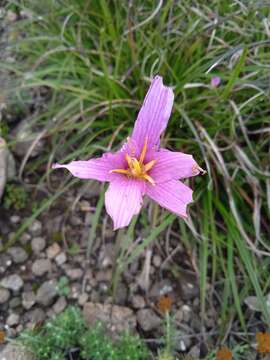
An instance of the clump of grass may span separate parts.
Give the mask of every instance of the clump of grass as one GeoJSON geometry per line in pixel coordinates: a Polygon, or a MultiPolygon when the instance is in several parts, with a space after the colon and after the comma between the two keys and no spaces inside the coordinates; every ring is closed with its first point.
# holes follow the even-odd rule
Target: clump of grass
{"type": "Polygon", "coordinates": [[[92,328],[87,328],[82,316],[80,310],[74,307],[69,307],[63,313],[48,321],[38,330],[31,331],[29,330],[23,332],[19,337],[18,341],[24,345],[29,350],[33,352],[37,360],[59,360],[66,359],[66,356],[73,351],[77,351],[80,355],[82,359],[101,360],[118,360],[122,359],[131,360],[149,360],[150,354],[143,342],[139,337],[126,333],[122,334],[115,343],[105,334],[104,324],[98,323],[92,328]]]}
{"type": "MultiPolygon", "coordinates": [[[[245,296],[256,294],[262,306],[262,321],[270,326],[270,315],[263,299],[269,288],[268,263],[270,249],[267,240],[269,236],[268,216],[270,207],[269,200],[269,13],[266,3],[262,1],[253,2],[217,0],[208,3],[186,0],[179,2],[171,0],[165,2],[139,1],[126,6],[125,2],[117,3],[66,0],[57,1],[49,0],[25,0],[21,2],[13,1],[6,5],[29,14],[6,31],[8,50],[16,60],[15,65],[2,60],[1,71],[13,80],[12,92],[7,86],[5,93],[8,105],[21,104],[23,113],[30,113],[32,124],[43,132],[48,143],[42,156],[28,163],[24,172],[36,177],[36,184],[46,185],[53,191],[49,178],[49,170],[45,173],[39,169],[50,168],[52,161],[66,162],[75,158],[85,159],[109,148],[115,149],[128,134],[148,84],[149,77],[158,72],[165,78],[165,83],[174,85],[175,103],[172,119],[164,140],[168,148],[191,153],[208,172],[207,177],[193,180],[196,204],[190,208],[190,220],[185,223],[160,211],[156,216],[154,225],[140,217],[136,222],[148,225],[140,245],[130,253],[127,248],[121,252],[122,268],[139,256],[148,245],[159,238],[160,233],[169,227],[167,238],[179,241],[193,257],[188,269],[199,277],[202,330],[205,326],[207,313],[214,311],[220,340],[224,340],[232,330],[251,332],[254,319],[242,305],[245,296]],[[221,76],[221,85],[214,89],[209,85],[213,75],[221,76]]],[[[65,178],[46,203],[37,210],[29,221],[36,217],[73,184],[65,178]]],[[[95,239],[95,233],[101,230],[102,212],[102,197],[89,238],[95,239]]],[[[128,245],[137,234],[133,227],[129,232],[128,245]]],[[[27,226],[23,224],[17,235],[27,226]]]]}

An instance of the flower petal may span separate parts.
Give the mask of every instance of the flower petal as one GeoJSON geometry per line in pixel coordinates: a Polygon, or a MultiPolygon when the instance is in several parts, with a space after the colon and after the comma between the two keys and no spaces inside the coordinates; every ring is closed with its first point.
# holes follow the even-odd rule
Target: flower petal
{"type": "Polygon", "coordinates": [[[133,216],[139,213],[142,205],[142,198],[145,192],[145,182],[138,180],[126,178],[122,178],[111,182],[108,189],[105,194],[105,203],[106,209],[108,213],[112,219],[114,223],[114,230],[127,226],[130,222],[133,216]]]}
{"type": "Polygon", "coordinates": [[[149,175],[154,179],[155,183],[160,183],[168,181],[174,179],[178,180],[179,179],[186,178],[198,175],[202,170],[195,161],[192,155],[187,154],[179,152],[174,152],[164,149],[159,150],[161,151],[155,152],[153,158],[157,161],[153,167],[149,172],[149,175]]]}
{"type": "Polygon", "coordinates": [[[124,168],[125,161],[124,158],[124,154],[120,151],[114,154],[110,153],[105,153],[102,157],[88,160],[86,161],[71,161],[70,163],[61,165],[57,163],[53,165],[53,169],[61,168],[65,168],[71,172],[73,176],[78,177],[82,179],[93,179],[101,181],[110,181],[117,178],[122,177],[122,175],[111,173],[110,174],[110,170],[120,168],[124,168]]]}
{"type": "Polygon", "coordinates": [[[187,217],[186,208],[189,203],[193,201],[192,196],[193,191],[189,187],[185,185],[181,182],[176,180],[172,180],[167,182],[155,185],[147,184],[146,193],[152,200],[156,201],[159,205],[176,214],[182,217],[187,217]]]}
{"type": "Polygon", "coordinates": [[[135,140],[138,145],[139,151],[141,151],[143,147],[144,143],[147,137],[148,144],[148,148],[159,147],[159,142],[160,136],[167,126],[168,121],[170,116],[173,104],[174,96],[172,89],[163,85],[162,77],[156,76],[152,82],[139,113],[134,127],[133,132],[131,137],[135,140]]]}

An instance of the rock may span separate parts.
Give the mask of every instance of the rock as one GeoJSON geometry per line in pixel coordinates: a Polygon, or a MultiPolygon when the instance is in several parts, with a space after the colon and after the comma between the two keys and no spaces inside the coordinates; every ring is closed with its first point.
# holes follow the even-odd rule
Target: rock
{"type": "Polygon", "coordinates": [[[111,282],[113,275],[112,269],[108,269],[106,270],[98,271],[96,274],[96,280],[98,283],[101,282],[111,282]]]}
{"type": "Polygon", "coordinates": [[[66,270],[66,275],[72,280],[77,280],[82,278],[83,274],[83,270],[80,268],[73,268],[75,269],[70,269],[66,270]]]}
{"type": "Polygon", "coordinates": [[[262,310],[261,305],[257,297],[255,296],[249,296],[244,299],[244,303],[247,305],[250,310],[257,312],[261,312],[262,310]]]}
{"type": "Polygon", "coordinates": [[[19,240],[22,245],[24,245],[28,244],[31,239],[31,235],[27,233],[26,233],[22,234],[22,235],[19,240]]]}
{"type": "Polygon", "coordinates": [[[9,343],[0,353],[0,360],[35,360],[34,356],[23,347],[9,343]]]}
{"type": "MultiPolygon", "coordinates": [[[[11,267],[12,261],[10,255],[9,255],[5,253],[0,253],[0,274],[2,274],[7,270],[10,265],[11,267]]],[[[1,225],[0,223],[0,227],[1,229],[1,225]]]]}
{"type": "Polygon", "coordinates": [[[0,198],[1,200],[3,194],[6,182],[8,179],[12,179],[15,175],[16,172],[15,167],[15,161],[12,155],[9,151],[7,147],[6,143],[4,139],[0,137],[0,198]]]}
{"type": "Polygon", "coordinates": [[[21,220],[20,216],[16,215],[12,215],[10,218],[11,223],[14,224],[18,224],[21,220]]]}
{"type": "Polygon", "coordinates": [[[162,262],[162,258],[158,255],[154,255],[153,258],[153,265],[158,268],[160,267],[162,262]]]}
{"type": "Polygon", "coordinates": [[[140,326],[144,331],[148,331],[153,330],[157,328],[161,325],[161,320],[155,313],[152,309],[142,309],[137,312],[137,321],[140,326]]]}
{"type": "Polygon", "coordinates": [[[181,289],[181,298],[185,301],[193,300],[195,298],[199,297],[199,288],[195,277],[190,275],[186,275],[186,274],[181,277],[180,285],[181,289]]]}
{"type": "Polygon", "coordinates": [[[83,315],[87,325],[92,326],[98,321],[100,321],[104,323],[109,331],[114,335],[114,332],[118,334],[124,331],[134,331],[136,326],[136,318],[133,311],[129,308],[122,306],[89,302],[84,305],[83,311],[83,315]]]}
{"type": "Polygon", "coordinates": [[[14,263],[18,264],[22,263],[26,261],[28,257],[28,255],[25,250],[22,247],[16,246],[9,248],[7,252],[12,258],[12,259],[14,262],[14,263]]]}
{"type": "Polygon", "coordinates": [[[65,296],[64,298],[63,296],[59,298],[53,306],[54,313],[57,314],[61,313],[66,307],[67,306],[67,302],[65,298],[65,296]]]}
{"type": "Polygon", "coordinates": [[[78,303],[80,306],[84,306],[85,304],[88,300],[88,294],[84,293],[80,295],[78,299],[78,303]]]}
{"type": "Polygon", "coordinates": [[[30,233],[34,236],[40,236],[42,231],[42,223],[38,220],[34,220],[31,225],[30,225],[28,229],[30,233]]]}
{"type": "Polygon", "coordinates": [[[37,292],[36,300],[38,304],[45,306],[48,306],[52,304],[57,296],[57,287],[54,281],[50,280],[43,283],[40,287],[37,292]]]}
{"type": "Polygon", "coordinates": [[[192,314],[192,310],[191,307],[186,304],[181,307],[182,314],[182,318],[183,322],[189,323],[191,319],[192,314]]]}
{"type": "Polygon", "coordinates": [[[128,294],[128,290],[126,285],[122,282],[120,282],[119,284],[118,282],[117,288],[115,293],[115,297],[114,300],[115,304],[120,305],[124,305],[126,302],[128,294]]]}
{"type": "Polygon", "coordinates": [[[11,327],[12,327],[19,324],[20,318],[20,316],[19,315],[15,313],[11,313],[8,317],[6,321],[6,324],[11,327]]]}
{"type": "Polygon", "coordinates": [[[38,138],[40,139],[36,144],[34,148],[30,154],[30,158],[36,157],[41,154],[44,150],[45,141],[42,138],[41,132],[35,131],[33,129],[33,124],[28,118],[22,121],[12,130],[11,135],[15,141],[15,145],[14,152],[18,157],[24,157],[28,151],[33,142],[38,138]]]}
{"type": "Polygon", "coordinates": [[[47,253],[47,257],[50,259],[54,259],[61,251],[61,249],[59,245],[55,242],[50,246],[48,247],[46,253],[47,253]]]}
{"type": "Polygon", "coordinates": [[[55,260],[58,266],[60,266],[64,264],[67,260],[67,257],[65,253],[63,252],[60,253],[60,254],[55,257],[55,260]]]}
{"type": "Polygon", "coordinates": [[[99,258],[99,263],[101,268],[106,268],[112,266],[113,266],[115,257],[115,248],[114,244],[110,243],[108,243],[101,247],[99,258]]]}
{"type": "Polygon", "coordinates": [[[42,276],[47,273],[52,271],[52,265],[50,260],[48,259],[38,259],[36,260],[35,260],[32,266],[32,271],[34,275],[38,276],[42,276]]]}
{"type": "Polygon", "coordinates": [[[13,274],[6,277],[1,280],[0,285],[5,288],[14,291],[19,291],[22,287],[24,283],[22,279],[19,275],[15,274],[13,274]]]}
{"type": "Polygon", "coordinates": [[[44,321],[46,317],[46,315],[44,311],[40,308],[36,308],[32,310],[25,313],[24,318],[25,322],[28,322],[32,327],[32,325],[40,323],[44,321]]]}
{"type": "Polygon", "coordinates": [[[168,294],[173,291],[173,287],[171,282],[169,279],[165,279],[154,283],[154,284],[150,290],[149,295],[150,298],[155,298],[159,299],[160,297],[168,294]]]}
{"type": "Polygon", "coordinates": [[[0,287],[0,305],[5,303],[9,300],[10,296],[10,291],[7,289],[0,287]]]}
{"type": "Polygon", "coordinates": [[[131,300],[132,306],[136,309],[140,309],[144,308],[146,304],[144,298],[142,296],[138,295],[134,295],[131,300]]]}
{"type": "Polygon", "coordinates": [[[39,254],[43,249],[44,251],[45,245],[46,247],[46,242],[45,238],[41,237],[36,237],[32,239],[31,244],[32,249],[35,254],[39,254]]]}
{"type": "Polygon", "coordinates": [[[32,291],[27,291],[29,292],[24,292],[22,295],[22,304],[25,309],[28,310],[35,304],[36,300],[36,296],[34,292],[32,291]]]}
{"type": "Polygon", "coordinates": [[[19,307],[21,304],[21,298],[19,297],[13,297],[9,302],[9,306],[11,309],[19,307]]]}

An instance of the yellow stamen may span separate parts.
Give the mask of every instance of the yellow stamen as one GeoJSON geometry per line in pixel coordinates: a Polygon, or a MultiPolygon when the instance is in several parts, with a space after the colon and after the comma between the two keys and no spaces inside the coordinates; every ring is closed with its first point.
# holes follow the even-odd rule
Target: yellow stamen
{"type": "Polygon", "coordinates": [[[144,169],[146,172],[150,170],[151,168],[152,170],[152,168],[155,164],[157,160],[153,160],[144,165],[144,169]]]}
{"type": "Polygon", "coordinates": [[[124,174],[129,175],[129,170],[119,169],[112,169],[114,170],[110,170],[109,173],[120,173],[124,174]]]}
{"type": "Polygon", "coordinates": [[[128,154],[124,155],[127,162],[128,168],[126,169],[114,169],[109,172],[112,173],[120,173],[132,178],[144,180],[150,182],[154,187],[155,183],[155,182],[153,178],[147,174],[148,171],[153,168],[157,160],[152,160],[150,161],[146,164],[144,164],[145,156],[146,156],[148,139],[146,137],[142,151],[140,155],[139,160],[135,157],[135,153],[130,155],[128,154]]]}
{"type": "Polygon", "coordinates": [[[145,175],[144,173],[143,178],[149,182],[153,185],[155,185],[155,182],[153,178],[146,174],[145,175]]]}
{"type": "Polygon", "coordinates": [[[142,151],[140,157],[139,161],[142,166],[146,153],[147,149],[148,138],[146,137],[142,151]]]}

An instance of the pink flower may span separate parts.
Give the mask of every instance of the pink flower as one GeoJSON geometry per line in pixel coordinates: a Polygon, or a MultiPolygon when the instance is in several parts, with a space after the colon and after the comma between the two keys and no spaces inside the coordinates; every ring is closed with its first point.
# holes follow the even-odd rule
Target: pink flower
{"type": "Polygon", "coordinates": [[[171,88],[164,86],[161,76],[156,76],[152,82],[139,113],[131,136],[119,151],[112,153],[105,153],[102,157],[83,161],[73,161],[65,165],[54,164],[52,168],[67,168],[74,176],[84,179],[93,179],[103,182],[110,182],[109,187],[105,195],[105,206],[114,223],[114,230],[127,226],[134,215],[139,213],[142,206],[144,194],[156,202],[161,206],[182,217],[187,217],[186,209],[188,204],[192,201],[192,190],[179,180],[197,175],[202,171],[191,155],[179,152],[174,152],[160,148],[160,136],[167,126],[173,105],[174,95],[171,88]]]}
{"type": "Polygon", "coordinates": [[[220,84],[221,82],[221,78],[219,76],[215,76],[211,78],[211,85],[213,88],[217,88],[220,84]]]}

